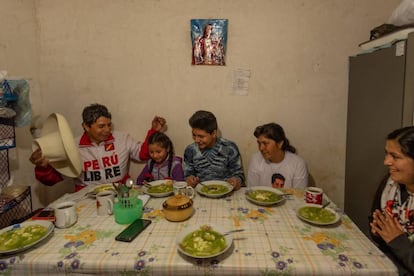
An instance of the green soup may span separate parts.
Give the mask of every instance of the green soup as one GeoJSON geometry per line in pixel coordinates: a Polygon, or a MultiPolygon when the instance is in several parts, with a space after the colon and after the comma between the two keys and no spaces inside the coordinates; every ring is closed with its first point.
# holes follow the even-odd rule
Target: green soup
{"type": "Polygon", "coordinates": [[[180,245],[183,250],[193,256],[198,256],[202,257],[209,256],[222,252],[226,247],[226,242],[225,237],[221,234],[215,231],[210,228],[203,228],[203,227],[198,230],[192,232],[185,236],[180,245]]]}
{"type": "Polygon", "coordinates": [[[282,196],[270,191],[264,190],[253,190],[253,191],[248,193],[248,196],[254,200],[266,203],[277,202],[281,200],[282,198],[282,196]]]}
{"type": "Polygon", "coordinates": [[[165,193],[172,192],[173,190],[173,186],[168,184],[162,183],[164,184],[156,185],[149,187],[147,191],[150,193],[165,193]]]}
{"type": "Polygon", "coordinates": [[[326,209],[318,207],[310,206],[306,206],[308,207],[304,207],[299,210],[299,215],[304,218],[311,221],[319,223],[329,223],[335,221],[336,217],[336,215],[330,211],[326,209]]]}
{"type": "Polygon", "coordinates": [[[24,247],[37,241],[43,237],[47,232],[47,228],[41,225],[30,225],[19,228],[10,230],[0,234],[0,251],[8,251],[24,247]]]}
{"type": "Polygon", "coordinates": [[[207,185],[202,187],[200,191],[206,194],[224,194],[228,192],[229,190],[229,188],[223,185],[217,184],[210,184],[212,185],[207,185]]]}

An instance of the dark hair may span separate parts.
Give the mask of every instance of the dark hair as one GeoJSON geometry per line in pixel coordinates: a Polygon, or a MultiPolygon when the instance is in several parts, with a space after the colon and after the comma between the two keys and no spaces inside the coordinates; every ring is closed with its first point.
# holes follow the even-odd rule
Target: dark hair
{"type": "Polygon", "coordinates": [[[205,131],[210,134],[214,132],[218,127],[216,118],[213,113],[209,112],[210,111],[199,110],[192,115],[189,120],[189,125],[190,123],[191,128],[200,129],[205,131]]]}
{"type": "MultiPolygon", "coordinates": [[[[160,144],[162,148],[168,149],[169,160],[168,161],[168,177],[171,177],[171,172],[174,154],[174,148],[172,142],[169,137],[165,134],[160,132],[155,132],[149,137],[148,141],[148,145],[153,144],[160,144]]],[[[152,160],[150,162],[149,172],[152,173],[152,172],[155,162],[156,161],[152,160]]],[[[154,179],[150,180],[151,181],[154,179]]]]}
{"type": "Polygon", "coordinates": [[[106,106],[99,104],[95,103],[97,104],[92,104],[84,108],[82,114],[83,123],[87,125],[89,127],[94,123],[95,123],[98,118],[103,117],[111,119],[111,114],[108,110],[106,106]]]}
{"type": "Polygon", "coordinates": [[[414,127],[410,126],[411,127],[404,127],[393,131],[387,135],[387,140],[396,140],[400,146],[401,148],[402,153],[403,153],[413,159],[414,159],[414,127]]]}
{"type": "Polygon", "coordinates": [[[296,153],[296,148],[291,145],[290,145],[289,141],[285,135],[285,133],[283,129],[279,124],[273,123],[270,123],[256,127],[255,132],[254,130],[254,135],[257,139],[259,136],[263,136],[269,139],[271,139],[278,143],[283,141],[282,150],[285,151],[289,151],[293,153],[296,153]]]}
{"type": "Polygon", "coordinates": [[[280,179],[284,181],[285,181],[285,177],[282,175],[278,173],[276,173],[272,175],[272,182],[273,184],[276,179],[280,179]]]}

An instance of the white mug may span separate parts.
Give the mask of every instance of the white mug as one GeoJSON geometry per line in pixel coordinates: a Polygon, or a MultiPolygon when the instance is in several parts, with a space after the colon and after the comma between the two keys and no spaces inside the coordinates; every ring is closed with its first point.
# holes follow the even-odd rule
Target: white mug
{"type": "Polygon", "coordinates": [[[98,216],[112,215],[113,213],[113,206],[114,202],[115,194],[114,192],[110,190],[106,190],[106,191],[99,192],[96,196],[96,200],[97,212],[98,216]]]}
{"type": "Polygon", "coordinates": [[[67,201],[56,204],[54,207],[56,220],[55,221],[55,226],[59,228],[65,228],[69,227],[73,225],[77,222],[76,203],[73,201],[67,201]]]}
{"type": "Polygon", "coordinates": [[[184,181],[177,181],[173,183],[173,187],[174,195],[182,195],[187,196],[190,198],[194,198],[195,194],[195,191],[193,187],[186,185],[188,184],[184,181]]]}

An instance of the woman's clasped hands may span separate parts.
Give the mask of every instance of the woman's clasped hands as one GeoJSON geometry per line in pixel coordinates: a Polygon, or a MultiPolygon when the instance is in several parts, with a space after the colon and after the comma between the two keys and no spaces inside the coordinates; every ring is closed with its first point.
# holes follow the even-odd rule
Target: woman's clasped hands
{"type": "Polygon", "coordinates": [[[373,220],[370,224],[371,228],[371,232],[375,235],[379,236],[387,243],[391,242],[392,240],[401,235],[405,233],[397,218],[392,216],[386,212],[383,212],[377,209],[373,213],[373,220]]]}

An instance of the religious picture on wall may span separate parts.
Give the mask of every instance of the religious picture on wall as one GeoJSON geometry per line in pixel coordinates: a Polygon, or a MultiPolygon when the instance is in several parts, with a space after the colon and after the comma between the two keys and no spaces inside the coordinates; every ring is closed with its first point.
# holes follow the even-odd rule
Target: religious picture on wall
{"type": "Polygon", "coordinates": [[[191,19],[191,29],[192,51],[192,65],[225,65],[225,58],[227,39],[227,33],[228,19],[191,19]]]}

